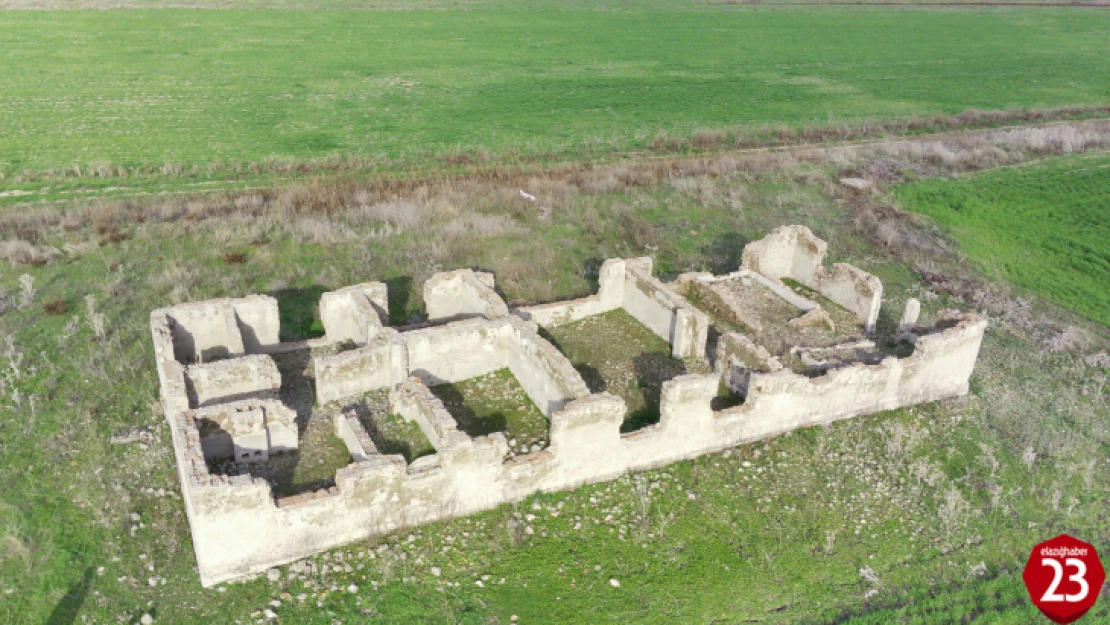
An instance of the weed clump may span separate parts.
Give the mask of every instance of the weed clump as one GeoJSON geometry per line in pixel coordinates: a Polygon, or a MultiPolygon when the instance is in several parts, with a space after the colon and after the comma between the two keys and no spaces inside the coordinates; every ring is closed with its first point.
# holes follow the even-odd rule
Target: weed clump
{"type": "Polygon", "coordinates": [[[44,312],[51,315],[59,315],[67,313],[69,310],[69,304],[63,299],[55,299],[44,303],[42,307],[44,312]]]}

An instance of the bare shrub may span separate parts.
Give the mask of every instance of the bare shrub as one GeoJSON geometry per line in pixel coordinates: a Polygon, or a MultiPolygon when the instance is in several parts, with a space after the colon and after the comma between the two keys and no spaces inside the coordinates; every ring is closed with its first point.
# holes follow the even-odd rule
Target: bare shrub
{"type": "Polygon", "coordinates": [[[881,431],[883,435],[885,449],[891,457],[901,459],[911,454],[926,438],[925,432],[913,424],[905,425],[896,422],[885,425],[881,431]]]}
{"type": "Polygon", "coordinates": [[[685,193],[689,194],[694,193],[698,190],[698,182],[695,178],[687,177],[676,177],[668,180],[668,183],[672,188],[681,193],[685,193]]]}
{"type": "Polygon", "coordinates": [[[690,141],[691,145],[698,148],[705,148],[712,147],[716,145],[724,143],[727,138],[727,134],[722,130],[710,129],[696,130],[692,135],[690,141]]]}
{"type": "Polygon", "coordinates": [[[954,545],[953,541],[964,528],[972,512],[971,506],[955,487],[951,487],[944,493],[944,499],[938,510],[938,516],[945,538],[945,546],[950,547],[954,545]]]}
{"type": "Polygon", "coordinates": [[[662,238],[649,221],[637,215],[629,213],[624,213],[617,218],[623,240],[634,250],[644,250],[657,247],[662,238]]]}
{"type": "Polygon", "coordinates": [[[38,246],[21,239],[14,239],[0,242],[0,257],[8,261],[11,266],[26,265],[41,266],[62,255],[58,249],[53,247],[38,246]]]}
{"type": "Polygon", "coordinates": [[[590,194],[599,195],[622,191],[625,187],[624,183],[611,173],[603,172],[595,172],[584,178],[580,184],[583,191],[590,194]]]}
{"type": "Polygon", "coordinates": [[[195,269],[183,263],[173,263],[151,280],[155,285],[171,289],[171,297],[174,303],[180,303],[191,300],[191,291],[197,284],[199,280],[199,274],[195,269]]]}
{"type": "Polygon", "coordinates": [[[465,238],[482,238],[497,237],[521,233],[526,230],[507,216],[501,215],[468,214],[452,220],[443,226],[442,232],[445,237],[458,239],[465,238]]]}
{"type": "Polygon", "coordinates": [[[22,274],[19,279],[21,289],[20,292],[20,308],[28,308],[32,305],[36,291],[33,286],[34,280],[32,276],[28,274],[22,274]]]}
{"type": "Polygon", "coordinates": [[[96,297],[90,294],[85,297],[87,309],[86,312],[89,325],[96,339],[101,340],[106,337],[107,328],[106,325],[107,321],[104,314],[96,310],[96,297]]]}
{"type": "Polygon", "coordinates": [[[14,533],[9,528],[9,533],[6,533],[0,540],[0,556],[3,556],[0,561],[11,560],[20,562],[24,568],[29,570],[31,566],[32,556],[32,548],[30,544],[14,533]]]}
{"type": "Polygon", "coordinates": [[[1084,357],[1084,363],[1091,368],[1105,368],[1110,369],[1110,355],[1105,350],[1090,354],[1084,357]]]}
{"type": "Polygon", "coordinates": [[[1042,351],[1050,353],[1080,350],[1087,348],[1092,344],[1093,338],[1087,330],[1074,326],[1058,326],[1054,324],[1045,324],[1037,335],[1037,342],[1042,351]]]}
{"type": "Polygon", "coordinates": [[[308,243],[325,246],[332,245],[345,241],[356,239],[357,235],[344,225],[330,220],[313,217],[300,217],[286,227],[289,235],[298,242],[304,244],[308,243]]]}
{"type": "Polygon", "coordinates": [[[300,212],[301,208],[309,204],[312,198],[312,195],[308,187],[298,184],[282,189],[278,194],[274,202],[275,207],[281,212],[292,213],[300,212]]]}
{"type": "Polygon", "coordinates": [[[993,479],[1001,465],[995,456],[992,448],[988,445],[984,443],[979,443],[982,454],[979,458],[980,463],[987,467],[990,472],[990,477],[993,479]]]}
{"type": "Polygon", "coordinates": [[[426,211],[424,206],[410,201],[395,201],[362,206],[351,213],[350,219],[353,223],[386,224],[402,228],[412,228],[418,225],[424,220],[426,211]]]}
{"type": "Polygon", "coordinates": [[[235,208],[241,211],[255,213],[265,205],[265,199],[260,194],[247,194],[235,198],[234,203],[235,208]]]}
{"type": "Polygon", "coordinates": [[[567,203],[573,200],[579,193],[579,188],[561,179],[547,176],[532,176],[524,183],[524,190],[537,197],[540,202],[549,203],[567,203]]]}

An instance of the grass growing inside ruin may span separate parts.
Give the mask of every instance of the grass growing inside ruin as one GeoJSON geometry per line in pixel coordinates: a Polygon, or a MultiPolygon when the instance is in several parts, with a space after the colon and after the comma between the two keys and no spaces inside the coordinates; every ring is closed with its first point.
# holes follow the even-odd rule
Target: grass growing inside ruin
{"type": "Polygon", "coordinates": [[[282,377],[280,400],[297,412],[298,450],[274,454],[265,462],[238,464],[232,460],[209,464],[214,473],[233,475],[249,474],[266,479],[271,484],[273,493],[280,497],[333,486],[336,471],[352,462],[349,451],[335,432],[334,420],[336,406],[316,407],[311,355],[308,348],[272,355],[282,377]]]}
{"type": "Polygon", "coordinates": [[[434,454],[436,450],[416,422],[405,421],[401,416],[390,412],[387,388],[366,393],[361,400],[347,407],[353,408],[378,451],[383,454],[402,454],[408,463],[422,456],[434,454]]]}
{"type": "Polygon", "coordinates": [[[1081,315],[1105,325],[1110,324],[1110,216],[1110,157],[1104,155],[1057,158],[1027,166],[961,176],[955,179],[931,179],[899,187],[898,196],[907,209],[929,215],[955,238],[963,252],[989,276],[1006,279],[1081,315]]]}
{"type": "Polygon", "coordinates": [[[619,309],[577,321],[549,328],[547,334],[553,344],[564,353],[582,376],[591,392],[607,391],[619,396],[626,402],[628,410],[621,431],[631,431],[659,421],[660,392],[663,382],[688,372],[686,363],[672,357],[670,345],[661,339],[623,310],[619,309]]]}
{"type": "MultiPolygon", "coordinates": [[[[63,11],[6,13],[0,32],[0,83],[1,186],[21,190],[23,171],[80,174],[85,180],[69,191],[79,197],[89,189],[150,184],[116,168],[143,165],[172,176],[197,164],[196,179],[248,176],[276,160],[335,156],[368,162],[419,161],[430,154],[459,155],[470,161],[505,152],[540,156],[649,147],[659,133],[682,133],[738,125],[802,125],[989,109],[1106,102],[1109,15],[1102,11],[913,11],[849,8],[669,10],[663,3],[631,11],[537,5],[527,12],[468,2],[466,11],[63,11]]],[[[39,187],[71,184],[58,174],[39,187]]]]}
{"type": "Polygon", "coordinates": [[[547,419],[507,368],[492,373],[452,383],[436,385],[430,389],[443,403],[448,412],[455,418],[459,429],[472,436],[479,436],[503,431],[514,452],[527,452],[534,445],[542,448],[547,446],[549,428],[547,419]]]}

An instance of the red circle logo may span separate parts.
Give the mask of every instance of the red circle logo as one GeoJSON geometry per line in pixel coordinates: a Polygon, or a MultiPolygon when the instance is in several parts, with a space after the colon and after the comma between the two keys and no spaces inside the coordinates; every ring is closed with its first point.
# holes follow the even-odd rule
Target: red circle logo
{"type": "Polygon", "coordinates": [[[1106,574],[1095,549],[1092,545],[1065,534],[1061,534],[1034,547],[1023,573],[1023,578],[1033,603],[1048,619],[1062,625],[1074,622],[1083,616],[1096,602],[1106,579],[1106,574]]]}

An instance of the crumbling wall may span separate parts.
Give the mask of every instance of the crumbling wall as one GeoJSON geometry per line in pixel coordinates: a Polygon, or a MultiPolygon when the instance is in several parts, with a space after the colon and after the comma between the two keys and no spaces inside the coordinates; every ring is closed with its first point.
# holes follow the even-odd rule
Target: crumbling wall
{"type": "Polygon", "coordinates": [[[405,345],[398,332],[390,328],[384,328],[364,346],[330,355],[314,356],[314,365],[317,403],[323,404],[346,397],[354,396],[377,389],[388,388],[404,379],[408,375],[407,352],[405,345]]]}
{"type": "Polygon", "coordinates": [[[208,363],[188,365],[185,372],[191,407],[200,407],[222,402],[253,398],[277,398],[281,383],[280,373],[273,359],[269,355],[256,354],[208,363]]]}
{"type": "Polygon", "coordinates": [[[429,385],[455,382],[486,374],[506,367],[508,355],[500,339],[509,331],[508,323],[477,318],[453,322],[445,325],[406,332],[401,335],[408,354],[409,374],[420,377],[429,385]]]}
{"type": "Polygon", "coordinates": [[[548,418],[569,401],[589,394],[588,388],[581,376],[565,356],[537,333],[535,325],[515,317],[507,317],[512,334],[503,339],[508,356],[507,365],[517,381],[540,410],[548,418]]]}
{"type": "Polygon", "coordinates": [[[372,456],[379,453],[372,440],[360,422],[356,413],[352,410],[345,410],[335,415],[334,419],[337,437],[343,441],[355,463],[366,461],[372,456]]]}
{"type": "Polygon", "coordinates": [[[270,453],[296,450],[299,446],[296,412],[275,399],[255,399],[231,401],[197,409],[190,412],[194,420],[208,429],[207,433],[202,431],[201,444],[206,460],[233,458],[239,461],[254,459],[240,456],[245,446],[253,450],[263,450],[267,459],[270,453]]]}
{"type": "Polygon", "coordinates": [[[280,345],[280,320],[278,304],[275,298],[263,295],[250,295],[243,298],[227,300],[232,310],[240,336],[243,349],[247,354],[260,353],[267,353],[280,345]]]}
{"type": "Polygon", "coordinates": [[[882,297],[882,285],[878,278],[848,264],[837,263],[828,271],[823,265],[828,245],[804,226],[792,225],[777,228],[765,238],[746,245],[742,255],[742,268],[776,280],[790,278],[818,292],[839,305],[856,314],[868,332],[873,332],[877,320],[882,297]]]}
{"type": "Polygon", "coordinates": [[[348,287],[335,291],[323,293],[320,300],[320,317],[325,329],[327,341],[333,343],[350,340],[359,345],[364,345],[378,334],[379,330],[388,324],[388,301],[386,284],[379,282],[371,282],[348,287]]]}
{"type": "Polygon", "coordinates": [[[718,348],[716,356],[716,368],[723,376],[725,383],[731,391],[741,397],[746,397],[752,372],[768,372],[782,370],[783,366],[777,357],[772,356],[764,347],[756,344],[744,335],[734,332],[729,332],[722,336],[718,342],[718,348]]]}
{"type": "Polygon", "coordinates": [[[588,297],[562,302],[557,302],[521,308],[515,312],[524,318],[533,321],[543,328],[577,321],[587,317],[611,311],[621,307],[624,299],[624,284],[626,277],[626,261],[622,259],[608,259],[601,266],[598,273],[599,289],[598,293],[588,297]]]}
{"type": "Polygon", "coordinates": [[[979,315],[957,314],[957,320],[949,327],[920,338],[913,353],[905,358],[888,357],[879,364],[871,365],[859,363],[829,370],[821,376],[809,377],[786,370],[752,373],[746,401],[742,406],[724,411],[721,416],[742,423],[741,430],[755,428],[757,432],[776,433],[858,415],[966,394],[970,378],[987,323],[979,315]]]}
{"type": "Polygon", "coordinates": [[[184,365],[177,360],[173,331],[174,322],[165,309],[153,311],[151,317],[151,327],[153,348],[160,387],[160,394],[166,415],[176,415],[190,408],[184,365]]]}
{"type": "Polygon", "coordinates": [[[262,295],[252,295],[241,299],[220,299],[184,304],[158,310],[153,313],[164,315],[172,335],[175,360],[183,363],[204,362],[241,355],[245,353],[263,353],[279,344],[279,329],[280,321],[276,299],[262,295]]]}
{"type": "Polygon", "coordinates": [[[538,335],[534,326],[516,317],[508,316],[491,320],[476,318],[400,333],[387,328],[365,347],[315,358],[317,399],[323,403],[377,389],[390,388],[411,376],[419,377],[428,385],[457,382],[508,367],[537,406],[548,415],[567,401],[588,392],[579,374],[560,352],[538,335]]]}
{"type": "Polygon", "coordinates": [[[423,294],[429,320],[436,321],[464,319],[470,317],[483,317],[491,319],[508,315],[508,307],[494,289],[494,278],[492,274],[483,272],[475,272],[467,268],[449,272],[437,273],[424,283],[423,294]]]}
{"type": "MultiPolygon", "coordinates": [[[[475,438],[460,437],[443,451],[407,467],[401,457],[372,454],[338,472],[334,488],[273,501],[264,482],[207,476],[202,457],[188,447],[177,447],[183,480],[189,479],[186,496],[203,585],[211,585],[309,555],[317,551],[402,527],[473,512],[522,498],[537,490],[556,490],[613,478],[625,472],[653,467],[788,431],[799,426],[823,423],[865,412],[965,393],[986,322],[974,314],[947,318],[945,329],[920,337],[914,355],[901,360],[892,358],[880,365],[847,367],[813,379],[787,372],[754,373],[747,401],[737,408],[714,412],[710,406],[719,381],[716,375],[684,375],[663,384],[660,423],[623,436],[618,432],[626,410],[622,400],[605,392],[572,400],[551,416],[551,443],[546,450],[505,461],[509,449],[501,434],[475,438]],[[200,477],[196,473],[196,458],[201,457],[200,477]]],[[[190,414],[173,421],[175,442],[188,433],[190,414]]]]}
{"type": "Polygon", "coordinates": [[[438,452],[450,447],[459,433],[457,423],[441,402],[419,378],[413,377],[403,382],[390,392],[389,399],[391,412],[400,416],[407,422],[416,422],[434,449],[438,452]]]}
{"type": "Polygon", "coordinates": [[[521,308],[516,311],[522,317],[545,327],[576,321],[594,315],[622,308],[638,321],[672,346],[672,355],[677,358],[705,358],[705,345],[708,337],[709,317],[693,307],[680,295],[652,276],[652,260],[646,257],[633,259],[610,259],[603,264],[599,273],[599,291],[597,295],[581,299],[521,308]]]}
{"type": "Polygon", "coordinates": [[[208,586],[263,570],[332,547],[411,525],[490,508],[500,503],[503,495],[497,484],[508,446],[501,434],[464,440],[445,463],[423,463],[425,469],[413,472],[401,456],[385,456],[364,448],[365,456],[337,472],[335,487],[274,500],[266,481],[247,477],[210,476],[200,451],[196,417],[187,411],[171,421],[179,467],[202,585],[208,586]]]}
{"type": "Polygon", "coordinates": [[[651,258],[641,258],[626,262],[626,278],[622,306],[631,315],[672,346],[672,355],[676,358],[705,358],[705,347],[710,323],[707,316],[694,308],[682,297],[651,276],[651,258]]]}

